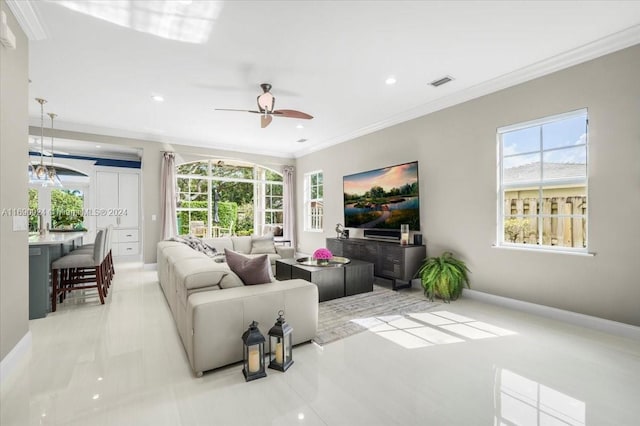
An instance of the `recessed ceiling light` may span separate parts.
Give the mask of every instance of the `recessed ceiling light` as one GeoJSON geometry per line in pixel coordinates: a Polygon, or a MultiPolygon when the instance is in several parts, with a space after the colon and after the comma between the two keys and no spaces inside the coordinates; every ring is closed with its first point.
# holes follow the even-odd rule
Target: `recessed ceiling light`
{"type": "Polygon", "coordinates": [[[309,139],[302,138],[300,139],[299,139],[295,142],[302,143],[303,143],[307,141],[309,139]]]}
{"type": "Polygon", "coordinates": [[[94,394],[92,398],[94,400],[95,400],[99,399],[100,395],[98,394],[94,394]]]}
{"type": "Polygon", "coordinates": [[[151,97],[154,101],[158,102],[162,102],[164,101],[164,97],[160,95],[155,95],[151,97]]]}
{"type": "Polygon", "coordinates": [[[99,149],[101,148],[101,145],[96,145],[95,147],[99,149]]]}
{"type": "Polygon", "coordinates": [[[301,124],[299,124],[295,127],[298,129],[302,129],[305,127],[301,124]]]}
{"type": "Polygon", "coordinates": [[[390,85],[392,85],[396,83],[397,81],[395,77],[394,76],[390,76],[385,80],[385,84],[390,85]]]}

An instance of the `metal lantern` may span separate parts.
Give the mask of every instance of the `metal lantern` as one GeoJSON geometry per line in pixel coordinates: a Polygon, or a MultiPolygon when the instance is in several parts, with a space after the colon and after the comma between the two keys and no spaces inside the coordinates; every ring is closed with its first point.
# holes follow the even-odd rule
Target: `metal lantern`
{"type": "Polygon", "coordinates": [[[285,372],[293,363],[292,354],[292,334],[293,328],[285,322],[283,311],[279,311],[277,320],[273,327],[269,331],[269,360],[270,358],[269,368],[270,368],[285,372]]]}
{"type": "Polygon", "coordinates": [[[243,348],[243,371],[246,381],[250,381],[259,378],[266,377],[264,358],[264,351],[265,339],[258,329],[258,323],[253,320],[248,329],[242,334],[243,348]]]}

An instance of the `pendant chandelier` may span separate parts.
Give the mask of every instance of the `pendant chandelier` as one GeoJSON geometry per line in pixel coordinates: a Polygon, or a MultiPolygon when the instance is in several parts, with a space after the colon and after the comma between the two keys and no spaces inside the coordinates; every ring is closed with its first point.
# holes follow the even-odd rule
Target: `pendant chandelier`
{"type": "Polygon", "coordinates": [[[53,133],[54,127],[53,122],[55,117],[58,115],[54,113],[47,113],[51,119],[51,159],[50,166],[48,170],[48,177],[51,184],[57,187],[64,187],[58,175],[54,166],[54,137],[53,133]]]}
{"type": "Polygon", "coordinates": [[[30,183],[39,183],[46,187],[49,180],[49,175],[47,167],[44,164],[44,105],[47,101],[41,98],[36,98],[36,101],[40,104],[41,114],[41,137],[40,141],[41,145],[40,152],[40,163],[35,168],[30,161],[29,166],[30,183]]]}

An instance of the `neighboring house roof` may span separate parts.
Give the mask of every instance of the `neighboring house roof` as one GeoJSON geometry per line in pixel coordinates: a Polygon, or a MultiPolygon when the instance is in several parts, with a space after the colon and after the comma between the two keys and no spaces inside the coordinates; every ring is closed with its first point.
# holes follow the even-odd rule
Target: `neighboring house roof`
{"type": "MultiPolygon", "coordinates": [[[[544,180],[555,179],[582,177],[586,176],[586,165],[577,163],[544,163],[544,180]]],[[[535,162],[518,166],[504,170],[503,182],[517,182],[536,181],[540,179],[540,162],[535,162]]]]}

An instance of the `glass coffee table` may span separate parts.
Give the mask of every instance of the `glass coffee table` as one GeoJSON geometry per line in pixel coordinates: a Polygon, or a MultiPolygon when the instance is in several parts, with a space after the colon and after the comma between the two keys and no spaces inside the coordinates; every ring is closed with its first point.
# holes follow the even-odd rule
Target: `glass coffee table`
{"type": "Polygon", "coordinates": [[[373,263],[352,259],[334,257],[328,264],[319,266],[313,259],[306,258],[298,259],[277,259],[276,264],[276,279],[280,281],[299,278],[312,282],[318,287],[320,302],[347,296],[373,291],[373,278],[374,267],[373,263]]]}

